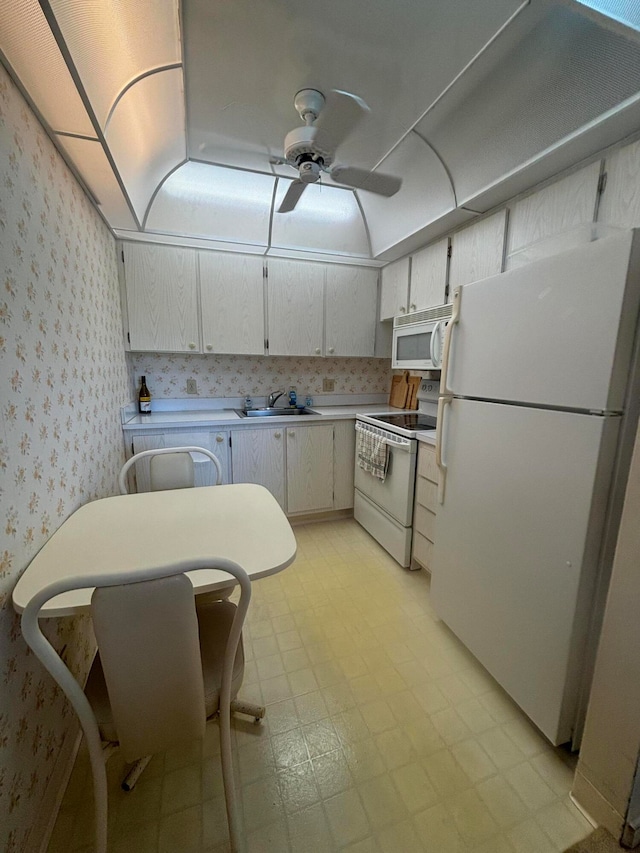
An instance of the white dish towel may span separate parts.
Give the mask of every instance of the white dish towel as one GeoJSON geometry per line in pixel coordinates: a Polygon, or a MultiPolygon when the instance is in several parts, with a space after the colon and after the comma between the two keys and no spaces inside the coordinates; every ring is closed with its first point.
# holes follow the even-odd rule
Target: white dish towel
{"type": "Polygon", "coordinates": [[[384,482],[386,477],[388,462],[388,448],[385,438],[368,431],[360,430],[357,433],[357,441],[356,452],[358,465],[365,471],[384,482]]]}

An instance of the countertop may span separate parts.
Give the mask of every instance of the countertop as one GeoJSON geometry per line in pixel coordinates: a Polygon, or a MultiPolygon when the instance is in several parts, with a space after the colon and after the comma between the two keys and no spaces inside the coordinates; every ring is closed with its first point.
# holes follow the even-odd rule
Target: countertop
{"type": "Polygon", "coordinates": [[[297,416],[286,415],[263,418],[247,418],[239,416],[233,409],[217,409],[197,411],[169,411],[153,412],[148,415],[134,415],[122,425],[125,432],[169,427],[173,428],[208,427],[223,427],[244,425],[253,427],[287,423],[316,423],[322,420],[335,420],[355,418],[356,414],[401,411],[387,405],[379,404],[360,404],[311,407],[318,414],[297,416]]]}
{"type": "Polygon", "coordinates": [[[436,442],[436,430],[430,430],[428,431],[421,431],[416,433],[416,438],[420,441],[430,445],[435,446],[436,442]]]}

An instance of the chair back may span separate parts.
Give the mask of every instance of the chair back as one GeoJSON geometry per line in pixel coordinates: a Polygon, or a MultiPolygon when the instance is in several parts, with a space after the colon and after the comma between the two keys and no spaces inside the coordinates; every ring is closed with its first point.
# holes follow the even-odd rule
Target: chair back
{"type": "Polygon", "coordinates": [[[193,488],[195,482],[194,465],[193,458],[189,452],[174,452],[166,454],[153,456],[150,461],[150,485],[151,491],[170,489],[193,488]]]}
{"type": "Polygon", "coordinates": [[[158,448],[138,452],[128,459],[123,466],[119,475],[119,488],[121,494],[127,494],[127,475],[130,468],[142,459],[150,457],[151,491],[168,489],[194,487],[195,475],[194,463],[192,454],[201,454],[211,461],[216,471],[216,486],[222,482],[222,470],[220,462],[213,452],[209,449],[197,446],[183,446],[170,448],[158,448]]]}
{"type": "Polygon", "coordinates": [[[172,576],[123,585],[97,588],[92,597],[92,618],[114,722],[122,752],[127,762],[162,751],[179,742],[203,736],[206,723],[203,680],[198,627],[192,584],[183,573],[172,576]]]}

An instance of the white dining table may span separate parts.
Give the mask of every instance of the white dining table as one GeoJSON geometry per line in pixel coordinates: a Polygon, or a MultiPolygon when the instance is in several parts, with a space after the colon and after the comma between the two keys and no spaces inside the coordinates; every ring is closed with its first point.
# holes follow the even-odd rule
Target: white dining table
{"type": "MultiPolygon", "coordinates": [[[[33,596],[54,582],[77,578],[79,583],[90,583],[92,576],[126,574],[186,560],[203,561],[218,557],[229,559],[243,567],[252,581],[278,572],[292,563],[296,554],[296,541],[290,525],[279,504],[266,488],[253,484],[227,485],[121,495],[100,499],[83,505],[67,519],[33,559],[15,586],[12,597],[15,610],[20,614],[33,596]]],[[[47,601],[39,612],[42,617],[58,617],[89,611],[93,586],[62,593],[47,601]]],[[[214,570],[187,572],[197,594],[227,587],[232,581],[227,573],[214,570]]]]}

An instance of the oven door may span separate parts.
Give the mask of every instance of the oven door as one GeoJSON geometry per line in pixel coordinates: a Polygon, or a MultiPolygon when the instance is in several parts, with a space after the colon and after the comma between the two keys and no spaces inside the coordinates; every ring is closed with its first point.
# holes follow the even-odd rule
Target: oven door
{"type": "Polygon", "coordinates": [[[392,368],[422,370],[440,369],[446,320],[436,320],[401,326],[393,329],[392,368]]]}
{"type": "MultiPolygon", "coordinates": [[[[386,477],[383,481],[359,467],[356,457],[354,481],[355,488],[404,527],[410,527],[412,523],[417,441],[385,431],[389,457],[386,477]]],[[[358,421],[358,429],[367,429],[366,425],[358,421]]],[[[374,428],[376,434],[381,433],[374,428]]]]}

